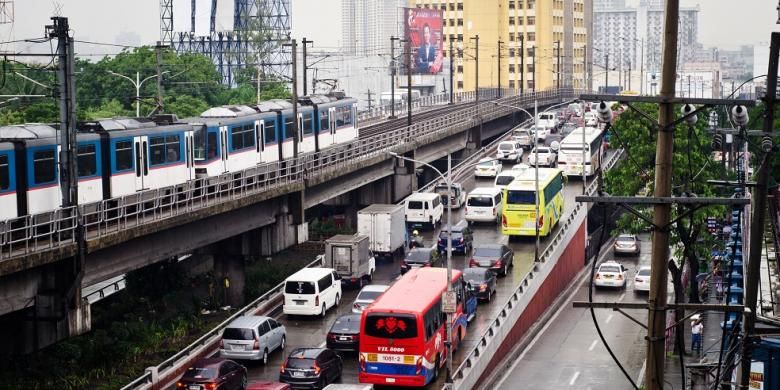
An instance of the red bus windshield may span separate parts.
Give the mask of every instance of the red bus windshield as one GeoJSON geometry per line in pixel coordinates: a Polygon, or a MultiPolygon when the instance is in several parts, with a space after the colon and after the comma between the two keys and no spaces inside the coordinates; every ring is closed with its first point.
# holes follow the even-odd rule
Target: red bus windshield
{"type": "Polygon", "coordinates": [[[417,320],[414,315],[400,314],[392,314],[372,313],[368,315],[363,323],[365,334],[374,337],[386,339],[411,339],[417,337],[417,320]]]}

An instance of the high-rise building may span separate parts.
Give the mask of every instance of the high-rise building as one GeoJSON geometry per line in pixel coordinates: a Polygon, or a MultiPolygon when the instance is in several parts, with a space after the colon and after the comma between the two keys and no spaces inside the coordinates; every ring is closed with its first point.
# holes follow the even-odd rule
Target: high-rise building
{"type": "Polygon", "coordinates": [[[444,26],[444,45],[445,55],[449,56],[449,47],[451,39],[456,50],[454,85],[454,91],[474,91],[478,79],[480,88],[495,87],[499,86],[520,89],[527,91],[554,88],[558,86],[581,88],[585,87],[585,59],[591,8],[590,0],[409,0],[409,6],[420,8],[434,8],[443,10],[444,26]],[[479,47],[479,75],[476,74],[477,35],[479,47]]]}
{"type": "Polygon", "coordinates": [[[351,55],[368,56],[388,53],[390,48],[390,36],[399,36],[403,15],[402,8],[406,6],[406,0],[342,0],[342,46],[344,54],[351,55]]]}
{"type": "MultiPolygon", "coordinates": [[[[593,36],[595,52],[594,59],[597,68],[606,66],[607,54],[609,58],[609,68],[621,71],[642,69],[649,73],[658,73],[661,67],[664,24],[664,0],[639,0],[638,7],[629,7],[624,0],[594,0],[594,19],[593,36]]],[[[678,64],[695,61],[698,48],[698,19],[699,7],[680,7],[678,31],[678,64]]]]}

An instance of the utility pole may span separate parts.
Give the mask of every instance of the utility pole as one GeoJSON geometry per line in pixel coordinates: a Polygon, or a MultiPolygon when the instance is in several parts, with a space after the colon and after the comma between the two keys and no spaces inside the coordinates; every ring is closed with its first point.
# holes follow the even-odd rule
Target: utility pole
{"type": "Polygon", "coordinates": [[[641,60],[640,69],[640,77],[641,81],[640,88],[640,95],[644,95],[644,91],[643,88],[645,83],[644,72],[644,64],[645,60],[644,55],[644,38],[642,38],[641,43],[641,52],[640,56],[641,60]]]}
{"type": "Polygon", "coordinates": [[[475,40],[476,44],[475,45],[475,90],[476,94],[475,101],[477,104],[479,101],[479,35],[477,34],[476,36],[469,38],[475,40]]]}
{"type": "Polygon", "coordinates": [[[535,93],[537,88],[536,81],[536,75],[535,56],[536,48],[532,46],[531,48],[532,70],[533,68],[532,75],[532,80],[533,84],[532,92],[535,93]]]}
{"type": "Polygon", "coordinates": [[[520,93],[523,94],[524,92],[524,86],[525,82],[524,77],[526,70],[524,66],[525,51],[524,46],[524,35],[521,34],[519,37],[520,39],[520,66],[521,70],[520,75],[520,93]]]}
{"type": "Polygon", "coordinates": [[[556,70],[556,83],[557,89],[560,89],[561,74],[560,71],[561,62],[560,49],[560,40],[559,40],[555,42],[556,44],[556,53],[557,57],[556,70]]]}
{"type": "Polygon", "coordinates": [[[162,61],[162,50],[168,47],[157,41],[157,45],[155,46],[156,58],[157,90],[157,95],[156,100],[157,106],[154,112],[157,113],[162,113],[164,108],[163,97],[163,89],[162,82],[163,72],[161,71],[162,61]]]}
{"type": "Polygon", "coordinates": [[[628,78],[627,76],[628,82],[628,90],[631,90],[631,62],[632,61],[628,60],[628,78]]]}
{"type": "MultiPolygon", "coordinates": [[[[745,280],[745,302],[744,333],[741,357],[741,365],[740,388],[748,388],[753,344],[752,338],[755,325],[757,296],[765,219],[769,173],[769,167],[773,148],[770,147],[766,152],[758,168],[757,179],[752,195],[753,201],[751,212],[750,236],[747,273],[745,280]]],[[[765,113],[763,125],[765,134],[771,136],[775,114],[778,69],[780,52],[780,33],[774,31],[771,36],[767,77],[767,91],[764,98],[765,108],[765,113]]]]}
{"type": "Polygon", "coordinates": [[[298,157],[299,150],[300,134],[298,114],[298,93],[297,70],[297,41],[293,38],[291,42],[292,58],[292,93],[293,115],[293,127],[294,133],[293,153],[294,159],[298,157]]]}
{"type": "Polygon", "coordinates": [[[587,69],[588,65],[587,56],[587,45],[583,45],[583,81],[582,88],[583,90],[587,89],[588,81],[588,77],[587,69]]]}
{"type": "Polygon", "coordinates": [[[370,89],[368,89],[366,95],[367,93],[368,106],[368,110],[371,111],[372,107],[372,97],[371,99],[372,93],[370,89]]]}
{"type": "Polygon", "coordinates": [[[313,43],[313,41],[308,40],[304,37],[302,40],[302,65],[303,77],[302,82],[303,80],[303,87],[302,89],[304,96],[307,92],[307,72],[308,68],[307,63],[307,43],[313,43]]]}
{"type": "Polygon", "coordinates": [[[498,67],[498,90],[497,94],[499,99],[501,96],[501,48],[503,43],[499,38],[498,43],[497,55],[498,67]]]}
{"type": "Polygon", "coordinates": [[[396,58],[394,53],[395,41],[401,39],[391,35],[390,39],[391,43],[391,48],[390,46],[391,52],[391,114],[390,119],[396,119],[395,112],[395,89],[396,67],[396,58]]]}
{"type": "MultiPolygon", "coordinates": [[[[663,388],[665,349],[665,339],[667,292],[667,263],[669,259],[669,231],[665,229],[655,229],[652,236],[651,269],[651,283],[648,301],[649,314],[648,319],[648,333],[645,388],[649,390],[659,390],[663,388]]],[[[657,133],[656,164],[654,183],[654,197],[671,197],[672,164],[674,129],[670,127],[675,121],[674,104],[669,102],[663,102],[659,108],[659,129],[657,133]]],[[[665,16],[661,99],[672,99],[675,95],[675,83],[676,71],[679,6],[679,0],[667,0],[665,4],[665,16]]],[[[659,227],[667,227],[670,221],[671,204],[655,204],[653,208],[653,225],[659,227]]]]}
{"type": "Polygon", "coordinates": [[[405,51],[406,62],[407,84],[407,126],[412,126],[412,98],[411,57],[411,42],[408,38],[403,41],[405,41],[405,51]]]}
{"type": "Polygon", "coordinates": [[[454,35],[449,35],[449,46],[450,68],[450,94],[449,103],[454,105],[454,71],[455,73],[454,64],[454,56],[453,45],[454,35]]]}
{"type": "Polygon", "coordinates": [[[609,67],[609,53],[605,54],[605,60],[606,64],[605,69],[605,82],[604,93],[607,94],[608,92],[608,85],[609,67]]]}

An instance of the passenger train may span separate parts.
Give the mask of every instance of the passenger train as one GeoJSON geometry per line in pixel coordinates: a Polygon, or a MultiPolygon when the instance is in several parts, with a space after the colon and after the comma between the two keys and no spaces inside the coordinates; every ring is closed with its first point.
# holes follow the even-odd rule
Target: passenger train
{"type": "MultiPolygon", "coordinates": [[[[198,117],[180,120],[173,115],[160,115],[148,118],[118,118],[79,123],[77,127],[77,160],[79,204],[114,198],[140,191],[180,184],[194,179],[241,171],[254,165],[292,158],[294,151],[293,107],[290,101],[278,99],[264,102],[254,106],[226,106],[210,108],[198,117]]],[[[0,127],[0,220],[51,211],[61,206],[58,160],[59,146],[58,130],[49,125],[28,124],[0,127]]],[[[357,138],[357,101],[341,94],[302,96],[298,104],[299,153],[316,152],[333,145],[349,142],[357,138]]]]}

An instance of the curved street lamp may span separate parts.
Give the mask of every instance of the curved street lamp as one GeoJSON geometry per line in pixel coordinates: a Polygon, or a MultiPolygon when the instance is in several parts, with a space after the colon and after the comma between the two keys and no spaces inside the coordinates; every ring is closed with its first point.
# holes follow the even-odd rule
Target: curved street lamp
{"type": "MultiPolygon", "coordinates": [[[[136,90],[136,94],[135,98],[136,102],[136,117],[140,117],[140,89],[144,82],[154,78],[159,77],[156,74],[145,78],[139,81],[140,77],[140,73],[136,71],[136,76],[135,80],[128,76],[118,73],[109,70],[108,73],[116,76],[124,78],[128,80],[135,86],[136,90]]],[[[164,71],[159,75],[170,73],[170,71],[164,71]]]]}

